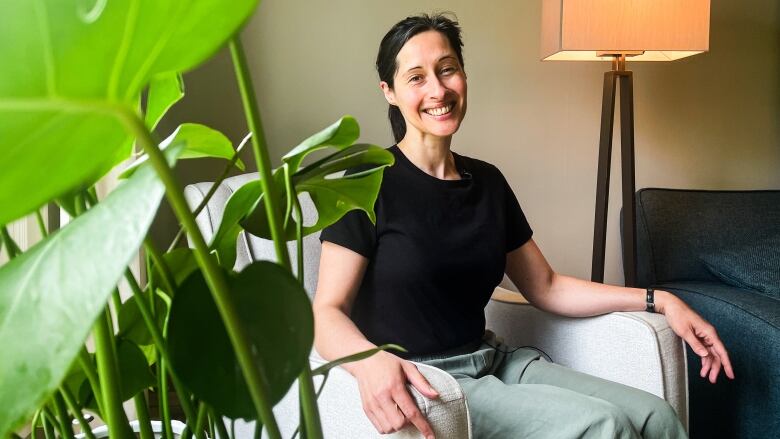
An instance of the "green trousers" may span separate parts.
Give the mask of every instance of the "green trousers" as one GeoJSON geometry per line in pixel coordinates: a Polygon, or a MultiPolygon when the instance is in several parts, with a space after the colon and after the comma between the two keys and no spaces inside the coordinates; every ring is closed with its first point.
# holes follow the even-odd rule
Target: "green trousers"
{"type": "Polygon", "coordinates": [[[571,438],[686,438],[687,434],[672,408],[667,402],[651,393],[575,371],[548,361],[534,348],[514,349],[503,344],[500,338],[488,330],[481,344],[475,351],[473,346],[464,353],[451,352],[444,356],[412,358],[412,360],[434,366],[450,373],[461,385],[466,396],[472,423],[473,439],[546,438],[562,439],[571,438]]]}

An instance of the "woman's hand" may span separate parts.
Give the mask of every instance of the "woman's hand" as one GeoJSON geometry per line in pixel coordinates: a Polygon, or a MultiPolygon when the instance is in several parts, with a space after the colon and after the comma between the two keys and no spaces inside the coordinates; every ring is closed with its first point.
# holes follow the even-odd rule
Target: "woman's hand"
{"type": "Polygon", "coordinates": [[[709,381],[714,384],[722,366],[728,378],[734,379],[734,375],[727,351],[718,336],[715,328],[680,299],[668,292],[656,290],[656,302],[660,313],[664,314],[669,325],[675,333],[688,343],[694,352],[702,358],[702,368],[699,375],[703,378],[709,376],[709,381]]]}
{"type": "Polygon", "coordinates": [[[357,379],[365,413],[376,428],[380,434],[396,432],[411,423],[419,430],[426,439],[434,439],[433,431],[425,418],[420,411],[406,387],[408,381],[426,397],[433,399],[439,396],[413,363],[404,360],[392,354],[382,351],[366,359],[353,364],[353,374],[357,379]]]}

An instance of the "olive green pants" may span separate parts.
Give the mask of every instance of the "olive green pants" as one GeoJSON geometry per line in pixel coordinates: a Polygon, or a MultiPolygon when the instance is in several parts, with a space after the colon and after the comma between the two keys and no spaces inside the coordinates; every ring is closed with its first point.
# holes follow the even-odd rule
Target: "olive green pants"
{"type": "Polygon", "coordinates": [[[451,354],[445,357],[420,357],[411,359],[448,371],[459,382],[465,393],[472,423],[473,439],[548,438],[562,439],[569,438],[686,438],[687,434],[671,406],[664,400],[647,392],[579,372],[547,361],[537,350],[530,348],[514,349],[505,345],[492,332],[488,331],[477,351],[451,354]]]}

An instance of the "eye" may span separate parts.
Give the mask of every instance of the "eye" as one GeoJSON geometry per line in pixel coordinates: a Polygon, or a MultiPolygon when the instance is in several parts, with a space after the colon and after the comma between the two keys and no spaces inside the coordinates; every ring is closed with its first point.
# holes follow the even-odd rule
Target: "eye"
{"type": "Polygon", "coordinates": [[[420,75],[414,75],[410,77],[409,76],[408,82],[413,83],[419,82],[422,80],[422,76],[420,75]]]}
{"type": "Polygon", "coordinates": [[[455,67],[451,66],[450,66],[442,69],[441,72],[443,74],[451,74],[456,72],[457,70],[455,67]]]}

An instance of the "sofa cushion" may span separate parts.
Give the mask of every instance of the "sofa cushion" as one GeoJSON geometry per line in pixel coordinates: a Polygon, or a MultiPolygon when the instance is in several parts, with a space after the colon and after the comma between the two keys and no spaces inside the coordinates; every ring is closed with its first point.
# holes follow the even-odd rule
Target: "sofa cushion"
{"type": "Polygon", "coordinates": [[[780,301],[766,296],[717,282],[676,282],[656,285],[657,289],[668,290],[681,298],[706,319],[714,325],[729,354],[736,378],[730,380],[721,375],[715,385],[699,376],[701,359],[688,348],[688,374],[690,407],[690,437],[695,438],[780,438],[780,370],[777,366],[780,362],[780,301]]]}
{"type": "Polygon", "coordinates": [[[780,299],[780,232],[734,247],[725,247],[702,254],[700,258],[710,272],[725,283],[732,286],[745,289],[751,289],[773,298],[780,299]]]}

